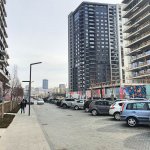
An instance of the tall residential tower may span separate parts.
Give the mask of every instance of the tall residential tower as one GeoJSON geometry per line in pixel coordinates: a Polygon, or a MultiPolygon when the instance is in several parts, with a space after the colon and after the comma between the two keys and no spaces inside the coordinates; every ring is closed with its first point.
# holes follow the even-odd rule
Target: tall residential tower
{"type": "Polygon", "coordinates": [[[126,73],[126,81],[129,83],[150,83],[150,0],[123,0],[123,7],[124,29],[124,36],[125,44],[124,42],[125,51],[126,57],[125,55],[126,73]]]}
{"type": "Polygon", "coordinates": [[[9,84],[10,77],[9,73],[7,69],[8,64],[9,65],[7,61],[9,58],[9,57],[6,50],[8,47],[6,40],[7,36],[8,37],[6,32],[6,28],[7,26],[5,18],[7,17],[6,11],[5,8],[6,0],[1,0],[0,3],[0,89],[6,88],[5,89],[10,87],[9,84]]]}
{"type": "Polygon", "coordinates": [[[68,25],[69,35],[68,44],[69,50],[68,54],[69,74],[69,91],[80,91],[84,92],[89,88],[92,83],[97,83],[106,82],[119,81],[124,77],[121,59],[119,59],[122,55],[118,52],[121,52],[122,35],[121,14],[121,10],[120,5],[108,4],[99,3],[83,2],[77,8],[74,12],[71,12],[68,18],[68,25]]]}

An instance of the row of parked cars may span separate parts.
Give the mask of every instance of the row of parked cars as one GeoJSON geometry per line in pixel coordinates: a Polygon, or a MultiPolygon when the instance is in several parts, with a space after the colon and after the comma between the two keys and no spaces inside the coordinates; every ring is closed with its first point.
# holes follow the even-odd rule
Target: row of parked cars
{"type": "Polygon", "coordinates": [[[123,100],[118,100],[112,101],[104,99],[96,100],[87,100],[77,99],[65,98],[67,99],[59,100],[52,100],[52,104],[53,103],[60,107],[65,108],[71,108],[75,110],[82,109],[86,110],[84,111],[86,112],[90,112],[93,116],[105,114],[106,115],[110,115],[114,117],[114,119],[120,121],[118,120],[126,121],[127,125],[131,127],[137,126],[139,124],[146,124],[150,125],[150,102],[149,100],[141,99],[123,100]]]}

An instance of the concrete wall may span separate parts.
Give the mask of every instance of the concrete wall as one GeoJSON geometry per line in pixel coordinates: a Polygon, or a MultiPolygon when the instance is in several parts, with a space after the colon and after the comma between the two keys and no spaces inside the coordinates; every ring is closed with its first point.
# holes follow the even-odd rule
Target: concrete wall
{"type": "MultiPolygon", "coordinates": [[[[4,113],[10,112],[12,110],[18,105],[18,102],[16,101],[7,101],[9,102],[4,102],[4,113]]],[[[0,117],[2,114],[2,103],[0,103],[0,117]]]]}

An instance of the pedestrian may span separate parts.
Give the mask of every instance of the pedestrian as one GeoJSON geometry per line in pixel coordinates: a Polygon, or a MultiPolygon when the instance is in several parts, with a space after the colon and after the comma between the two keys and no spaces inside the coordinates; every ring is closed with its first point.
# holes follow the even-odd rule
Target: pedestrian
{"type": "Polygon", "coordinates": [[[23,100],[25,104],[25,109],[26,107],[27,101],[28,100],[24,99],[23,100]]]}
{"type": "Polygon", "coordinates": [[[23,99],[20,104],[21,112],[22,115],[22,112],[25,113],[25,101],[23,99]]]}

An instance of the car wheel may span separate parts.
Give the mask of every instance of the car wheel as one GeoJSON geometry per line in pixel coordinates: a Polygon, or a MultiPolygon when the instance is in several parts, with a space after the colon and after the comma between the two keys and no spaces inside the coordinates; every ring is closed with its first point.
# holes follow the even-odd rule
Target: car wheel
{"type": "Polygon", "coordinates": [[[137,119],[133,117],[129,117],[128,119],[127,117],[127,125],[131,127],[135,127],[137,124],[137,119]]]}
{"type": "Polygon", "coordinates": [[[66,106],[68,105],[64,104],[62,106],[64,109],[68,107],[66,106]]]}
{"type": "Polygon", "coordinates": [[[95,116],[97,115],[97,111],[96,110],[92,110],[92,115],[95,116]]]}
{"type": "Polygon", "coordinates": [[[77,106],[75,106],[74,109],[77,110],[80,108],[77,106]]]}
{"type": "Polygon", "coordinates": [[[85,108],[85,112],[89,112],[89,108],[85,108]]]}
{"type": "Polygon", "coordinates": [[[116,120],[120,120],[120,113],[118,112],[114,114],[115,121],[116,120]]]}

